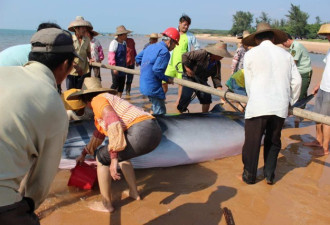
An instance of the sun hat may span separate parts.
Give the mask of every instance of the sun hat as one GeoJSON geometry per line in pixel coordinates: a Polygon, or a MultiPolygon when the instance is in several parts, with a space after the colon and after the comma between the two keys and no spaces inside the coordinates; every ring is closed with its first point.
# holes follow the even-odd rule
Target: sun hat
{"type": "Polygon", "coordinates": [[[79,99],[71,100],[67,100],[67,97],[73,93],[80,91],[80,89],[74,89],[74,88],[63,92],[61,95],[61,98],[64,104],[66,110],[78,110],[84,108],[86,106],[84,102],[83,101],[79,99]]]}
{"type": "Polygon", "coordinates": [[[318,35],[325,35],[330,34],[330,23],[326,24],[321,25],[321,26],[318,32],[318,35]]]}
{"type": "Polygon", "coordinates": [[[153,38],[157,38],[157,39],[162,37],[162,35],[157,33],[151,33],[150,35],[146,35],[146,37],[153,38]]]}
{"type": "Polygon", "coordinates": [[[32,46],[31,48],[31,52],[55,53],[71,53],[73,54],[80,59],[83,60],[75,51],[73,44],[72,35],[68,31],[56,28],[47,28],[39,31],[35,33],[32,37],[30,42],[32,46]],[[41,44],[42,46],[39,45],[41,44]]]}
{"type": "Polygon", "coordinates": [[[93,36],[98,36],[99,34],[99,33],[93,30],[88,31],[91,33],[91,36],[95,37],[93,36]]]}
{"type": "Polygon", "coordinates": [[[245,45],[252,46],[257,46],[257,44],[255,41],[255,36],[258,34],[270,31],[274,33],[274,44],[280,44],[286,41],[287,39],[287,35],[285,32],[278,29],[272,28],[271,27],[268,23],[259,23],[257,26],[256,32],[253,33],[242,39],[242,43],[245,45]]]}
{"type": "Polygon", "coordinates": [[[87,27],[92,30],[93,28],[92,24],[88,21],[84,20],[84,17],[80,16],[77,16],[75,20],[71,22],[68,28],[68,30],[74,32],[74,27],[87,27]]]}
{"type": "Polygon", "coordinates": [[[81,96],[82,95],[91,93],[95,93],[108,92],[112,94],[117,94],[117,91],[113,89],[108,88],[104,88],[102,87],[100,79],[95,77],[86,77],[84,80],[82,87],[80,90],[69,95],[68,95],[66,99],[69,100],[79,99],[81,96]]]}
{"type": "Polygon", "coordinates": [[[244,30],[242,35],[240,35],[236,38],[238,39],[242,39],[248,36],[249,34],[250,36],[250,32],[248,30],[244,30]]]}
{"type": "Polygon", "coordinates": [[[133,32],[131,31],[126,29],[124,25],[121,25],[116,28],[116,33],[114,35],[128,34],[133,32]]]}
{"type": "Polygon", "coordinates": [[[204,49],[208,52],[214,55],[220,56],[223,57],[229,57],[227,58],[234,57],[228,52],[227,48],[227,44],[221,41],[219,42],[205,47],[204,49]]]}

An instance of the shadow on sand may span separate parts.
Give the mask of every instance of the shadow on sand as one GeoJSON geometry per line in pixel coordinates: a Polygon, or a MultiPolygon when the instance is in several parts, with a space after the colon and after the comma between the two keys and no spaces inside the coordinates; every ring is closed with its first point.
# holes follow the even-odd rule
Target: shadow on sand
{"type": "MultiPolygon", "coordinates": [[[[185,195],[205,189],[213,185],[217,178],[217,173],[202,166],[197,164],[190,165],[165,168],[160,168],[136,170],[137,183],[138,187],[143,187],[139,191],[143,200],[145,198],[153,192],[158,192],[171,193],[170,195],[159,202],[155,202],[154,205],[164,204],[168,204],[175,200],[179,195],[185,195]]],[[[110,224],[121,225],[121,207],[133,201],[129,198],[121,199],[121,194],[127,187],[126,182],[123,180],[113,185],[113,194],[114,204],[116,211],[110,215],[110,224]]],[[[225,191],[216,191],[212,196],[212,200],[207,203],[202,203],[210,206],[212,203],[217,212],[221,215],[219,204],[222,200],[233,196],[235,192],[227,187],[219,188],[225,191]]],[[[199,214],[198,207],[188,204],[180,207],[187,207],[192,209],[188,210],[189,214],[199,214]]],[[[170,221],[166,224],[175,224],[174,220],[172,223],[170,221]]],[[[188,222],[183,224],[192,224],[188,222]]]]}

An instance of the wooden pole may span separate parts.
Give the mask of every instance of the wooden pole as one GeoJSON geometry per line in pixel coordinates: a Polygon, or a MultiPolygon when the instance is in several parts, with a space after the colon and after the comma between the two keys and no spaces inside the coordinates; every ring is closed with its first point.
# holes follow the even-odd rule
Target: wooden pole
{"type": "MultiPolygon", "coordinates": [[[[320,114],[306,110],[298,108],[292,108],[289,113],[299,117],[315,121],[315,122],[330,125],[330,116],[328,116],[320,114]]],[[[175,78],[174,79],[174,83],[184,86],[192,88],[203,92],[222,97],[224,97],[225,93],[226,92],[222,90],[218,90],[214,88],[193,82],[186,80],[175,78]]],[[[127,73],[138,75],[140,75],[140,70],[135,70],[117,66],[105,65],[106,64],[96,63],[94,62],[90,64],[93,66],[109,69],[116,70],[127,73]]],[[[236,101],[244,103],[247,103],[249,97],[241,95],[227,92],[226,94],[226,98],[236,101]]]]}

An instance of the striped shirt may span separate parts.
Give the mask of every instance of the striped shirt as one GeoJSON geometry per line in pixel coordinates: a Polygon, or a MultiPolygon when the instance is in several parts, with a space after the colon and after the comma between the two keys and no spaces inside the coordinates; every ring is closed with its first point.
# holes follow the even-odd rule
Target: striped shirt
{"type": "Polygon", "coordinates": [[[105,122],[102,117],[103,109],[107,106],[111,106],[118,117],[123,130],[126,130],[134,124],[145,120],[154,118],[150,113],[145,112],[141,109],[122,99],[117,96],[107,93],[103,93],[95,97],[94,97],[91,103],[93,110],[94,114],[95,124],[97,130],[107,136],[107,127],[105,127],[105,122]]]}

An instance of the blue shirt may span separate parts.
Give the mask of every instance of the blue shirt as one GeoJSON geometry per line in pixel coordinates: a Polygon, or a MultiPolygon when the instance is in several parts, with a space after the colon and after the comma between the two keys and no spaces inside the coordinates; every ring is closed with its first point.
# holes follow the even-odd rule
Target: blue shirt
{"type": "Polygon", "coordinates": [[[25,65],[28,61],[28,57],[31,50],[31,44],[24,44],[22,45],[18,45],[10,47],[0,52],[0,66],[21,66],[25,65]]]}
{"type": "Polygon", "coordinates": [[[162,88],[162,81],[168,81],[168,77],[164,75],[166,69],[170,58],[170,54],[166,45],[164,41],[156,43],[149,46],[137,55],[135,59],[138,64],[141,65],[140,72],[140,92],[144,95],[154,97],[161,99],[165,99],[165,94],[162,88]]]}

